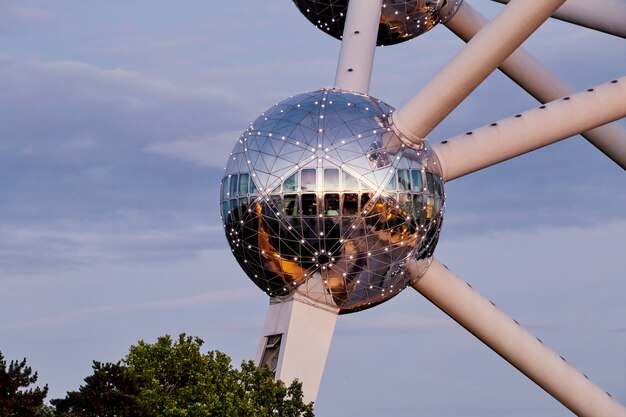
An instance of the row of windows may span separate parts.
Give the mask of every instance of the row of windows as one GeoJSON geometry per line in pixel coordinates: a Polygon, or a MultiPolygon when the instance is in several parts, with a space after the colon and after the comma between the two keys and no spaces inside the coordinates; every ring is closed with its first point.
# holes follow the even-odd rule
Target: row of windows
{"type": "MultiPolygon", "coordinates": [[[[372,191],[369,187],[345,171],[334,168],[327,168],[318,170],[314,168],[306,168],[298,171],[283,181],[276,189],[272,190],[272,194],[296,192],[302,192],[322,190],[327,191],[372,191]]],[[[432,173],[414,169],[398,169],[386,187],[386,191],[426,191],[431,194],[443,195],[443,184],[440,178],[432,173]]],[[[230,175],[222,180],[222,200],[243,196],[258,194],[258,190],[254,182],[248,173],[230,175]]]]}
{"type": "MultiPolygon", "coordinates": [[[[374,194],[366,191],[366,193],[325,193],[318,198],[318,194],[312,193],[274,195],[270,196],[270,201],[277,210],[287,216],[317,216],[322,214],[326,217],[349,216],[357,216],[374,194]]],[[[442,198],[424,195],[420,193],[399,193],[395,196],[399,207],[417,218],[424,218],[429,219],[441,209],[442,198]]],[[[240,197],[222,201],[222,217],[228,221],[239,221],[255,198],[240,197]]]]}

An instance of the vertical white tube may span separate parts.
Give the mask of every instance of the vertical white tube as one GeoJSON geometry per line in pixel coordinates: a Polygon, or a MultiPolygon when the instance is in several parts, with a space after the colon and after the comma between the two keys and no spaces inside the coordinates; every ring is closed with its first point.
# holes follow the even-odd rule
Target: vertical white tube
{"type": "Polygon", "coordinates": [[[490,22],[443,68],[435,75],[421,91],[392,115],[392,119],[395,131],[413,142],[420,142],[490,74],[516,49],[562,4],[565,0],[512,0],[503,11],[490,22]]]}
{"type": "Polygon", "coordinates": [[[419,292],[489,347],[515,367],[579,417],[626,417],[626,408],[584,376],[557,354],[473,289],[435,259],[421,278],[413,282],[413,287],[419,292]]]}
{"type": "Polygon", "coordinates": [[[335,87],[339,89],[353,91],[365,94],[369,93],[369,87],[371,78],[382,5],[382,0],[350,0],[348,7],[335,80],[335,87]]]}

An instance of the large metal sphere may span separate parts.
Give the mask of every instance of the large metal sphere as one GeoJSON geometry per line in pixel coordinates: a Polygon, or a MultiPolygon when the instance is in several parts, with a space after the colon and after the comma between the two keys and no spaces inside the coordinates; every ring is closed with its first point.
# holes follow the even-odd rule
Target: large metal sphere
{"type": "Polygon", "coordinates": [[[434,250],[442,223],[444,195],[437,158],[426,148],[417,149],[406,146],[387,124],[392,107],[369,96],[344,91],[325,89],[295,96],[273,106],[254,122],[239,138],[231,154],[222,180],[221,205],[225,233],[237,261],[254,283],[272,297],[287,296],[296,291],[320,303],[339,308],[342,314],[370,307],[391,298],[407,286],[406,262],[411,258],[418,260],[429,258],[434,250]]]}
{"type": "MultiPolygon", "coordinates": [[[[460,7],[462,0],[383,0],[380,22],[377,41],[377,45],[391,45],[406,41],[425,33],[440,22],[444,22],[451,17],[460,7]]],[[[348,4],[348,0],[292,0],[306,18],[321,30],[338,39],[342,38],[348,4]]]]}

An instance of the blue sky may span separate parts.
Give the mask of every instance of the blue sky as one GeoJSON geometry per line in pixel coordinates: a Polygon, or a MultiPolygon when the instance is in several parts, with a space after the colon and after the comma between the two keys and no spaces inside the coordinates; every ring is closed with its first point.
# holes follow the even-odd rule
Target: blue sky
{"type": "MultiPolygon", "coordinates": [[[[205,2],[111,2],[0,0],[0,349],[8,359],[27,358],[54,399],[79,386],[94,360],[118,361],[137,340],[184,332],[202,337],[208,349],[221,349],[238,361],[254,358],[268,300],[231,260],[219,220],[218,189],[221,172],[236,138],[263,110],[293,94],[332,85],[340,43],[312,27],[288,0],[205,2]]],[[[447,210],[437,257],[619,400],[626,404],[626,328],[624,254],[626,244],[626,173],[581,138],[577,137],[446,184],[447,210]]],[[[317,403],[317,415],[326,417],[377,416],[566,416],[571,414],[410,288],[389,302],[361,313],[340,317],[317,403]]],[[[626,44],[620,39],[552,20],[524,45],[541,61],[578,90],[621,77],[626,66],[626,44]]],[[[409,43],[377,49],[371,94],[397,107],[407,100],[464,45],[442,26],[409,43]]],[[[536,102],[503,75],[495,73],[432,133],[433,142],[530,108],[536,102]]],[[[490,17],[503,7],[483,0],[471,3],[490,17]]]]}

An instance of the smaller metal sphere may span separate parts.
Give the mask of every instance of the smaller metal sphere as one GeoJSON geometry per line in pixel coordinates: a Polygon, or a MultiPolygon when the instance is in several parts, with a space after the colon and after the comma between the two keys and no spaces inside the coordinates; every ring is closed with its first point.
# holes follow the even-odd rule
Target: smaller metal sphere
{"type": "MultiPolygon", "coordinates": [[[[440,22],[444,22],[451,18],[461,5],[462,0],[383,0],[377,42],[377,46],[397,44],[414,38],[428,31],[440,22]]],[[[305,17],[318,28],[328,34],[338,39],[342,38],[348,5],[348,0],[292,0],[305,17]]]]}
{"type": "Polygon", "coordinates": [[[321,90],[295,96],[275,105],[250,125],[237,141],[227,163],[223,177],[220,202],[225,233],[235,258],[250,279],[271,297],[287,296],[296,292],[320,303],[339,309],[340,314],[370,308],[395,296],[409,284],[409,273],[404,273],[409,263],[430,258],[436,245],[442,221],[444,196],[439,164],[434,154],[424,147],[418,149],[407,146],[391,129],[388,119],[393,109],[381,101],[365,95],[337,90],[321,90]]]}

